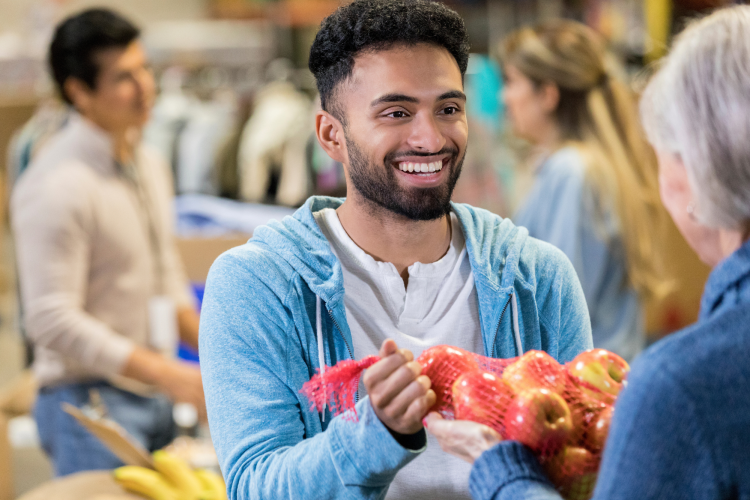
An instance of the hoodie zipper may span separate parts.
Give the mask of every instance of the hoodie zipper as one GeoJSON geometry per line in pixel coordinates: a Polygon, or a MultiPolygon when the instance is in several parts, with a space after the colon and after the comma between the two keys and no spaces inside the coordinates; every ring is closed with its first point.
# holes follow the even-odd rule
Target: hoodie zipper
{"type": "Polygon", "coordinates": [[[351,359],[354,360],[354,358],[353,354],[345,337],[343,334],[343,332],[334,317],[330,309],[326,308],[329,315],[336,328],[339,332],[342,338],[343,339],[348,351],[351,359]]]}
{"type": "Polygon", "coordinates": [[[491,357],[495,358],[495,348],[497,336],[499,331],[499,327],[503,317],[512,299],[512,293],[502,311],[497,323],[494,336],[492,342],[491,357]]]}
{"type": "MultiPolygon", "coordinates": [[[[350,359],[355,360],[351,349],[340,327],[334,317],[330,309],[326,308],[327,311],[334,325],[339,332],[346,346],[350,356],[350,359]]],[[[359,391],[355,391],[355,403],[359,401],[359,391]]]]}

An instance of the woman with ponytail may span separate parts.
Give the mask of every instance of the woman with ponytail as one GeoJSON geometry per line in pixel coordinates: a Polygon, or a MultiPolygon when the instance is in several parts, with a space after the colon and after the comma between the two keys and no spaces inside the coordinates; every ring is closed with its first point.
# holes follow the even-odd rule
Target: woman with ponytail
{"type": "Polygon", "coordinates": [[[506,83],[503,96],[514,133],[539,148],[542,156],[530,194],[514,218],[518,225],[527,227],[531,236],[549,242],[561,249],[573,263],[583,286],[591,317],[594,345],[613,351],[631,360],[645,345],[644,321],[641,303],[644,298],[660,293],[659,260],[654,244],[666,216],[659,202],[655,158],[640,128],[635,104],[630,90],[607,71],[605,47],[593,29],[572,21],[558,20],[513,32],[503,43],[500,51],[506,83]]]}

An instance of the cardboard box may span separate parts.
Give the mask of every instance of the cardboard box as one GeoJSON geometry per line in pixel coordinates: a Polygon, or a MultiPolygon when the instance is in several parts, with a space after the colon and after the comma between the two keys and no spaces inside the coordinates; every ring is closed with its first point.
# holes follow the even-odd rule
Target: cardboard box
{"type": "Polygon", "coordinates": [[[35,401],[38,388],[36,380],[30,371],[26,371],[0,391],[0,500],[13,500],[15,496],[15,486],[13,482],[13,465],[12,461],[13,451],[8,436],[8,422],[15,417],[31,413],[35,401]]]}
{"type": "Polygon", "coordinates": [[[244,234],[236,234],[223,237],[211,238],[178,238],[176,242],[178,250],[182,258],[188,278],[192,283],[205,283],[208,272],[215,259],[225,251],[238,246],[245,244],[251,236],[244,234]]]}
{"type": "Polygon", "coordinates": [[[126,493],[120,485],[116,483],[110,471],[91,471],[71,475],[51,481],[21,496],[18,500],[144,500],[141,496],[126,493]]]}

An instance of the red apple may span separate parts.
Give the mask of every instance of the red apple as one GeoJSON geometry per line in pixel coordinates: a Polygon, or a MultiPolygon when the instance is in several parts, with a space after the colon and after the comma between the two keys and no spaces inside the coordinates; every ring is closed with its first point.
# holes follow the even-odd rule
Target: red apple
{"type": "Polygon", "coordinates": [[[586,446],[587,430],[592,427],[598,415],[599,411],[589,408],[576,407],[569,404],[569,408],[571,412],[571,417],[573,429],[568,444],[578,446],[586,446]]]}
{"type": "Polygon", "coordinates": [[[551,459],[544,463],[544,468],[552,482],[566,500],[587,500],[592,496],[596,482],[598,460],[590,451],[580,447],[568,446],[551,459]]]}
{"type": "Polygon", "coordinates": [[[473,370],[462,375],[456,380],[452,388],[454,415],[456,420],[469,420],[489,426],[501,434],[505,434],[503,423],[506,411],[514,396],[513,392],[509,385],[496,375],[479,370],[473,370]]]}
{"type": "Polygon", "coordinates": [[[545,388],[556,394],[562,394],[566,385],[566,375],[564,367],[548,354],[542,351],[532,350],[525,353],[514,362],[505,368],[502,375],[504,380],[509,383],[516,392],[532,388],[545,388]]]}
{"type": "Polygon", "coordinates": [[[575,357],[569,364],[568,370],[571,374],[581,380],[612,396],[618,395],[630,369],[628,363],[619,356],[604,349],[592,349],[584,352],[575,357]]]}
{"type": "Polygon", "coordinates": [[[508,408],[504,422],[506,438],[520,442],[542,457],[552,456],[560,450],[568,440],[572,431],[572,420],[568,406],[561,396],[547,389],[528,389],[518,393],[508,408]]]}
{"type": "Polygon", "coordinates": [[[442,411],[452,409],[452,387],[456,379],[462,374],[469,371],[477,370],[478,366],[474,356],[471,352],[458,348],[445,345],[439,345],[427,349],[416,359],[422,367],[422,374],[430,378],[431,386],[437,397],[435,405],[429,411],[442,411]]]}
{"type": "Polygon", "coordinates": [[[570,410],[573,424],[573,431],[570,439],[569,444],[584,446],[584,435],[595,419],[601,411],[610,406],[601,400],[603,398],[613,398],[612,396],[593,389],[589,390],[579,386],[574,379],[570,378],[564,394],[564,398],[570,410]],[[597,397],[593,397],[590,393],[596,392],[597,397]]]}
{"type": "Polygon", "coordinates": [[[597,453],[602,451],[608,435],[611,421],[613,414],[614,406],[608,406],[603,410],[601,411],[588,427],[586,435],[586,445],[592,452],[597,453]]]}

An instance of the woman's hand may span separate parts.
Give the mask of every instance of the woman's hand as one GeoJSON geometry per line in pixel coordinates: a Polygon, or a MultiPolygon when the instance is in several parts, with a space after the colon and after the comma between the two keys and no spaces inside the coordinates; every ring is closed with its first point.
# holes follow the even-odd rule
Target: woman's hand
{"type": "Polygon", "coordinates": [[[485,451],[502,441],[501,436],[488,426],[465,420],[459,420],[451,421],[443,419],[440,414],[432,411],[424,420],[424,424],[428,431],[436,437],[443,450],[468,462],[472,463],[485,451]]]}

